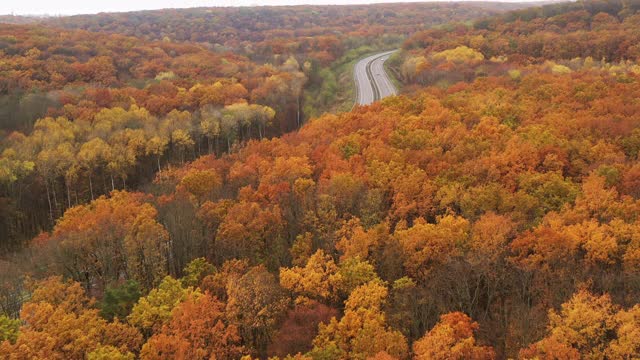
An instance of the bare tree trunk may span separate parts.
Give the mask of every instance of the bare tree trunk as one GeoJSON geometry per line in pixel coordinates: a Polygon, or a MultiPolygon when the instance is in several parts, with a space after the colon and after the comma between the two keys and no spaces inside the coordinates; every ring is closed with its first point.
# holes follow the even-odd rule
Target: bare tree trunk
{"type": "Polygon", "coordinates": [[[52,193],[54,201],[54,208],[56,213],[59,207],[57,200],[57,196],[55,188],[56,187],[55,180],[54,181],[52,185],[52,193]]]}
{"type": "Polygon", "coordinates": [[[299,129],[300,127],[300,96],[299,94],[296,98],[297,102],[297,125],[299,129]]]}
{"type": "Polygon", "coordinates": [[[45,179],[45,185],[47,194],[47,198],[48,202],[50,219],[50,220],[53,225],[53,210],[50,195],[48,180],[45,179]]]}
{"type": "Polygon", "coordinates": [[[111,181],[112,187],[112,191],[116,190],[115,189],[115,186],[114,181],[113,174],[110,174],[111,181]]]}
{"type": "Polygon", "coordinates": [[[71,198],[69,182],[65,180],[67,194],[68,202],[68,208],[71,208],[71,198]]]}
{"type": "Polygon", "coordinates": [[[160,154],[157,158],[158,173],[161,175],[161,169],[160,158],[160,154]]]}
{"type": "Polygon", "coordinates": [[[92,202],[94,200],[94,196],[92,182],[92,177],[90,173],[89,175],[89,180],[90,190],[91,198],[92,202]]]}

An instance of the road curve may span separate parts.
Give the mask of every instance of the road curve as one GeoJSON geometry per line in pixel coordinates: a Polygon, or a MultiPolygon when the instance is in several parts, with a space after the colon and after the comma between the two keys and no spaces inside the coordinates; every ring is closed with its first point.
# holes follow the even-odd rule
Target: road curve
{"type": "Polygon", "coordinates": [[[397,90],[389,78],[384,68],[384,62],[397,50],[393,50],[372,55],[359,60],[354,67],[354,74],[357,94],[356,101],[356,105],[367,105],[382,98],[396,94],[397,90]]]}

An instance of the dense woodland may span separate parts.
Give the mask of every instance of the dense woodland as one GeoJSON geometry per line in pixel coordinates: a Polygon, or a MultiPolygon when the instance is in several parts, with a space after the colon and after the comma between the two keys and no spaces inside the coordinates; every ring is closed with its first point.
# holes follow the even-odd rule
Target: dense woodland
{"type": "MultiPolygon", "coordinates": [[[[169,31],[154,30],[142,40],[126,26],[134,19],[123,15],[105,29],[90,17],[54,19],[71,30],[59,37],[46,25],[0,25],[1,65],[6,99],[19,98],[23,117],[7,126],[0,159],[2,245],[6,254],[0,261],[0,359],[507,359],[632,359],[640,357],[640,154],[640,2],[626,0],[571,3],[521,10],[417,32],[404,41],[403,48],[388,65],[404,84],[404,94],[349,111],[304,120],[304,96],[313,73],[313,57],[293,52],[264,64],[250,54],[222,52],[200,44],[210,39],[161,40],[169,31]],[[27,115],[39,107],[21,103],[28,93],[43,112],[27,115]]],[[[184,19],[204,10],[184,11],[184,19]]]]}
{"type": "Polygon", "coordinates": [[[50,229],[66,209],[94,199],[115,189],[140,189],[166,166],[179,165],[210,153],[220,154],[249,139],[275,136],[297,129],[312,115],[321,113],[335,106],[341,100],[341,107],[349,108],[352,101],[351,91],[342,92],[339,86],[353,87],[350,72],[345,72],[337,79],[335,68],[350,68],[349,62],[368,52],[398,46],[406,35],[450,19],[462,20],[522,6],[491,3],[472,5],[426,3],[407,6],[396,4],[366,7],[330,7],[232,8],[154,11],[61,18],[31,18],[3,16],[0,20],[0,136],[3,140],[0,146],[0,206],[4,215],[0,221],[0,253],[18,249],[41,231],[50,229]],[[257,17],[267,21],[261,25],[253,20],[257,17]]]}

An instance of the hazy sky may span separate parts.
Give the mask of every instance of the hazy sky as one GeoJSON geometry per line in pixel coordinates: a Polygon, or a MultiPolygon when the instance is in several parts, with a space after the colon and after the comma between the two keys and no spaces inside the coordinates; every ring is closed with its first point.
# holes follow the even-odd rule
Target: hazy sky
{"type": "MultiPolygon", "coordinates": [[[[284,5],[307,4],[358,4],[388,2],[401,2],[389,0],[99,0],[0,0],[0,14],[31,15],[40,15],[44,14],[53,15],[88,14],[102,12],[131,11],[136,10],[209,6],[240,6],[263,5],[284,5]]],[[[405,2],[418,0],[400,0],[405,2]]]]}

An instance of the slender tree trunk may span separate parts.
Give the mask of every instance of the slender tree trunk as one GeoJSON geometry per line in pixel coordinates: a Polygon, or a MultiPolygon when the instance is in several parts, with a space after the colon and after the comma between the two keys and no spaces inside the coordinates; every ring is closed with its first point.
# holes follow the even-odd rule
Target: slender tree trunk
{"type": "Polygon", "coordinates": [[[59,206],[59,205],[57,201],[57,196],[55,188],[56,187],[55,180],[54,181],[52,184],[52,193],[54,201],[54,208],[57,213],[59,206]]]}
{"type": "Polygon", "coordinates": [[[161,171],[160,156],[158,156],[157,159],[157,161],[158,172],[161,176],[161,171]]]}
{"type": "Polygon", "coordinates": [[[300,128],[300,96],[299,94],[296,98],[297,102],[297,127],[300,128]]]}
{"type": "Polygon", "coordinates": [[[110,174],[111,181],[112,187],[112,191],[116,190],[115,189],[115,186],[114,181],[113,174],[110,174]]]}
{"type": "Polygon", "coordinates": [[[68,202],[68,208],[71,208],[71,198],[70,187],[68,181],[65,180],[67,194],[68,202]]]}
{"type": "Polygon", "coordinates": [[[89,178],[90,192],[92,202],[94,200],[94,196],[92,182],[92,178],[91,174],[89,174],[89,178]]]}
{"type": "Polygon", "coordinates": [[[53,210],[50,195],[48,180],[45,179],[45,184],[47,195],[48,204],[49,208],[49,214],[51,223],[53,224],[53,210]]]}

